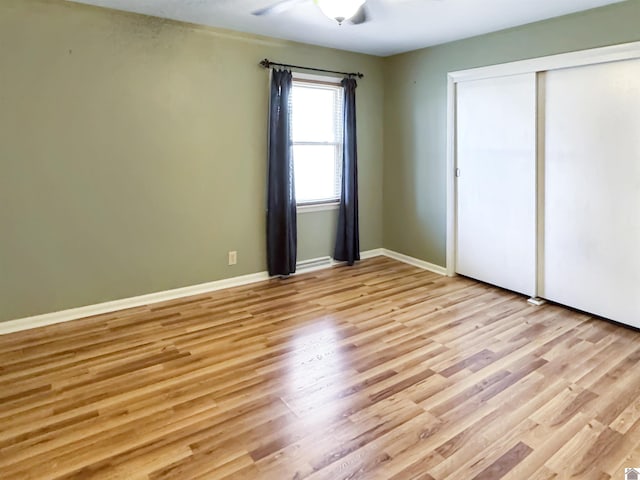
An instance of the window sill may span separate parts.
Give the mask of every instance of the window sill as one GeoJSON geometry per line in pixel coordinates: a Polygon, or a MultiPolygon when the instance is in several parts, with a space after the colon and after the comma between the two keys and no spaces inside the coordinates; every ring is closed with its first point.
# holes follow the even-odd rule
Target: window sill
{"type": "Polygon", "coordinates": [[[297,213],[308,213],[322,211],[333,210],[337,210],[339,207],[339,203],[337,200],[336,202],[326,203],[309,204],[305,204],[297,205],[297,213]]]}

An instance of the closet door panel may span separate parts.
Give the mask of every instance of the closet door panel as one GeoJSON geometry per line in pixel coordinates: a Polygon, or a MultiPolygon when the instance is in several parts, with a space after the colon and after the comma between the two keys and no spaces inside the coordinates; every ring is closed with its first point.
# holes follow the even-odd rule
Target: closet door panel
{"type": "Polygon", "coordinates": [[[541,296],[557,302],[640,328],[640,59],[553,71],[546,74],[544,254],[541,296]]]}
{"type": "Polygon", "coordinates": [[[536,284],[536,74],[524,74],[457,83],[456,96],[456,134],[457,164],[460,174],[457,180],[457,219],[456,272],[491,284],[534,296],[536,284]]]}

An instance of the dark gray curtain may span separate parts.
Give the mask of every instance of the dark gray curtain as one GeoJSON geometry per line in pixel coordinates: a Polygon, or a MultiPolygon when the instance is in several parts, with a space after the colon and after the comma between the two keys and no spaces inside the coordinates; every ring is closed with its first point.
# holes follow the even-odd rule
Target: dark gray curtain
{"type": "Polygon", "coordinates": [[[356,126],[356,102],[355,93],[357,84],[354,78],[346,78],[341,82],[344,89],[344,142],[342,173],[342,189],[339,210],[337,233],[334,258],[340,261],[345,261],[352,266],[356,260],[360,260],[358,213],[357,151],[356,126]]]}
{"type": "Polygon", "coordinates": [[[293,160],[291,142],[291,112],[290,103],[292,87],[292,75],[289,70],[274,70],[272,71],[270,105],[268,160],[267,239],[267,261],[269,274],[285,276],[295,272],[297,247],[296,203],[295,199],[293,169],[293,160]]]}

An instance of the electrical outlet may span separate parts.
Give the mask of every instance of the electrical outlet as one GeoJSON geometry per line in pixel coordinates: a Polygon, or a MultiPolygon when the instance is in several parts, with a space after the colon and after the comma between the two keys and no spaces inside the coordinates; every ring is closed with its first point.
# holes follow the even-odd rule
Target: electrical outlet
{"type": "Polygon", "coordinates": [[[229,251],[228,254],[228,265],[236,265],[237,263],[237,251],[229,251]]]}

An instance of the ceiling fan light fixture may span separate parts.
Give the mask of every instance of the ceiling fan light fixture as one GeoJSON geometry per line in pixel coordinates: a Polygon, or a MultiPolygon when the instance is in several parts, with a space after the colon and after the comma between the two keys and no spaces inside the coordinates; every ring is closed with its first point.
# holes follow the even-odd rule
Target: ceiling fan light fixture
{"type": "Polygon", "coordinates": [[[349,19],[354,16],[365,2],[365,0],[314,0],[323,13],[328,17],[336,21],[340,24],[344,21],[349,19]]]}

